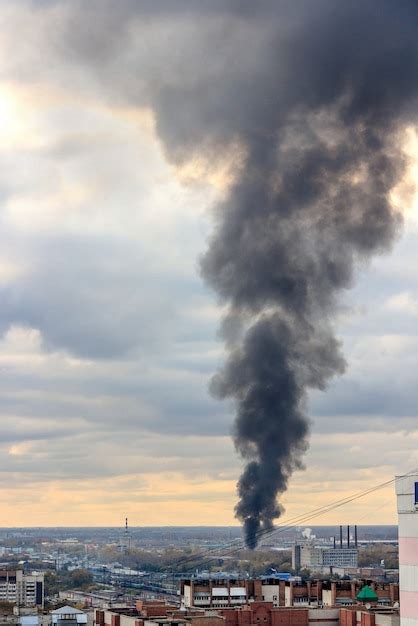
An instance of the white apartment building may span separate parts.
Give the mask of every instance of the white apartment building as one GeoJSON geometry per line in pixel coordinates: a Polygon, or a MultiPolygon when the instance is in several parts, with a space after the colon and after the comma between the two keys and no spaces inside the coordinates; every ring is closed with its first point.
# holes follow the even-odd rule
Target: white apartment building
{"type": "Polygon", "coordinates": [[[185,608],[195,607],[200,608],[220,608],[230,606],[237,606],[247,604],[249,596],[248,591],[244,581],[238,581],[232,584],[227,580],[220,584],[215,584],[211,581],[199,581],[195,582],[193,580],[184,582],[182,596],[185,608]]]}
{"type": "Polygon", "coordinates": [[[0,602],[7,602],[21,606],[37,606],[43,608],[44,604],[44,574],[40,573],[25,574],[22,570],[0,570],[0,602]]]}
{"type": "Polygon", "coordinates": [[[400,606],[401,626],[418,626],[418,472],[417,474],[397,477],[396,486],[399,532],[399,565],[400,587],[400,606]]]}

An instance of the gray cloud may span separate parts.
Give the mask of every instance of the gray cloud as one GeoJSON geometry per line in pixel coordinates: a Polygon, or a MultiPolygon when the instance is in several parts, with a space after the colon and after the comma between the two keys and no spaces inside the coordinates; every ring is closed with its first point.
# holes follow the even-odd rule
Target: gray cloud
{"type": "MultiPolygon", "coordinates": [[[[253,2],[137,2],[73,2],[17,2],[4,9],[3,45],[12,51],[1,64],[1,77],[26,85],[50,85],[69,99],[49,112],[43,146],[2,154],[2,237],[8,258],[21,262],[26,270],[1,286],[0,326],[4,333],[14,325],[39,329],[44,365],[29,367],[8,353],[0,387],[0,412],[26,418],[29,440],[45,440],[44,457],[31,452],[14,467],[40,476],[51,459],[59,463],[59,476],[88,476],[146,470],[148,462],[118,454],[117,465],[107,464],[91,447],[97,436],[116,452],[147,433],[222,435],[230,432],[230,407],[219,406],[206,395],[206,380],[219,364],[220,354],[215,338],[216,317],[203,319],[191,309],[211,303],[196,275],[196,257],[203,251],[209,227],[203,218],[187,219],[173,216],[185,203],[191,212],[210,205],[216,196],[207,185],[182,191],[163,182],[167,172],[145,176],[151,157],[146,145],[128,149],[127,135],[99,113],[100,107],[151,107],[167,159],[179,165],[198,155],[209,171],[217,156],[239,139],[252,162],[264,157],[263,169],[272,172],[279,159],[283,176],[268,182],[279,191],[289,214],[300,206],[300,224],[281,228],[279,247],[269,236],[278,226],[268,201],[264,205],[271,223],[266,231],[258,220],[251,221],[252,237],[237,237],[235,213],[251,210],[253,179],[244,182],[248,203],[230,205],[230,237],[217,242],[217,254],[206,260],[206,270],[222,296],[233,299],[234,313],[241,307],[247,316],[282,297],[285,264],[294,263],[292,309],[306,304],[306,269],[308,264],[323,295],[338,274],[341,287],[351,285],[351,263],[362,265],[368,247],[382,249],[396,232],[396,222],[374,220],[366,230],[366,206],[376,213],[375,198],[382,200],[399,172],[390,169],[385,152],[397,151],[397,141],[390,142],[395,111],[402,124],[410,118],[410,108],[401,106],[413,87],[410,70],[416,66],[416,38],[411,4],[382,3],[377,16],[374,2],[339,5],[322,0],[312,7],[311,3],[253,2]],[[45,190],[52,196],[58,191],[50,182],[62,180],[104,190],[60,209],[66,189],[51,206],[22,218],[17,201],[41,206],[45,190]],[[292,240],[299,251],[304,232],[303,250],[307,251],[313,236],[324,254],[316,265],[315,254],[285,256],[282,246],[292,240]],[[74,456],[72,440],[62,421],[78,426],[88,434],[78,457],[74,456]],[[302,230],[313,197],[325,199],[322,222],[308,219],[309,229],[302,230]],[[152,211],[163,205],[166,228],[148,228],[152,211]],[[365,165],[368,186],[354,189],[347,178],[361,173],[365,165]],[[335,196],[340,213],[330,224],[326,219],[335,196]],[[346,240],[357,241],[360,259],[354,260],[346,240]],[[17,50],[7,38],[19,31],[23,43],[17,50]],[[345,211],[348,202],[363,207],[353,215],[345,211]],[[274,272],[264,271],[266,258],[274,259],[274,272]],[[275,130],[267,138],[269,150],[263,152],[266,128],[275,130]],[[68,354],[82,362],[70,367],[68,354]],[[234,262],[224,267],[232,249],[234,262]],[[74,112],[74,93],[81,109],[74,112]]],[[[415,337],[415,317],[408,310],[391,314],[384,304],[398,290],[415,290],[415,277],[405,278],[409,263],[393,261],[377,274],[369,271],[348,305],[365,307],[364,315],[343,313],[341,325],[349,366],[346,378],[334,384],[326,395],[314,394],[311,405],[319,427],[349,432],[358,421],[346,423],[345,416],[359,415],[368,426],[391,432],[395,416],[402,427],[413,429],[415,360],[404,344],[393,360],[370,340],[389,332],[415,337]],[[405,373],[389,388],[395,365],[405,373]],[[367,355],[358,350],[362,343],[371,346],[367,355]]],[[[201,463],[192,443],[172,461],[161,461],[157,468],[182,468],[181,455],[192,455],[192,466],[208,472],[212,462],[222,464],[224,450],[210,449],[211,459],[201,463]]],[[[22,442],[21,426],[4,421],[4,442],[22,442]]],[[[169,440],[154,441],[155,456],[164,456],[169,440]]],[[[225,468],[236,474],[238,462],[225,459],[225,468]]]]}

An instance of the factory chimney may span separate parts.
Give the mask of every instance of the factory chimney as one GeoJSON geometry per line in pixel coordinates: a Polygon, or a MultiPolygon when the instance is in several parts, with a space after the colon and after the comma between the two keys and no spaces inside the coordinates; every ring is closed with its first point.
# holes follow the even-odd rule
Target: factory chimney
{"type": "Polygon", "coordinates": [[[333,540],[333,547],[335,551],[336,548],[336,538],[334,535],[333,540]]]}
{"type": "Polygon", "coordinates": [[[357,525],[355,525],[354,530],[354,536],[355,546],[357,549],[358,545],[358,540],[357,529],[357,525]]]}
{"type": "Polygon", "coordinates": [[[347,548],[350,548],[350,527],[351,526],[347,525],[347,548]]]}
{"type": "Polygon", "coordinates": [[[340,548],[343,548],[343,528],[341,524],[340,527],[340,548]]]}

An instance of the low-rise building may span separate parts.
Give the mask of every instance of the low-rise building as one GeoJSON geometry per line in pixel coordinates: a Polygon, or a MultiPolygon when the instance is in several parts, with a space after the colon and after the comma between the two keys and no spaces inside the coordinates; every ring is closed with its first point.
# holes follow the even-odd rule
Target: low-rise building
{"type": "Polygon", "coordinates": [[[399,600],[399,586],[395,583],[377,583],[370,581],[324,581],[322,585],[322,602],[323,606],[349,606],[356,605],[358,595],[367,582],[370,582],[371,587],[377,595],[379,607],[393,607],[399,600]]]}
{"type": "Polygon", "coordinates": [[[201,579],[192,579],[181,581],[181,594],[183,603],[186,608],[221,608],[221,607],[242,605],[246,604],[250,598],[254,599],[255,595],[254,582],[246,579],[234,579],[218,578],[208,579],[205,578],[201,579]]]}
{"type": "Polygon", "coordinates": [[[217,609],[232,607],[242,607],[255,602],[270,602],[273,607],[300,607],[349,606],[355,604],[357,595],[363,586],[368,582],[372,584],[379,598],[379,604],[391,606],[399,600],[399,586],[395,583],[377,583],[365,580],[339,581],[324,581],[320,580],[304,581],[300,579],[280,580],[273,578],[230,580],[216,578],[212,580],[206,579],[191,579],[183,581],[181,586],[182,602],[186,608],[217,609]]]}
{"type": "Polygon", "coordinates": [[[274,607],[271,602],[253,602],[245,606],[220,608],[215,610],[191,609],[180,609],[160,603],[150,603],[139,605],[134,609],[127,607],[123,609],[104,611],[96,611],[95,626],[399,626],[399,609],[374,606],[370,607],[357,604],[351,607],[274,607]],[[151,615],[158,612],[162,615],[151,615]]]}
{"type": "Polygon", "coordinates": [[[52,620],[52,626],[75,626],[87,624],[88,618],[87,614],[84,612],[68,605],[62,607],[57,609],[50,612],[52,620]]]}
{"type": "Polygon", "coordinates": [[[126,605],[126,596],[121,596],[121,594],[112,589],[101,589],[103,590],[92,592],[88,592],[80,590],[67,590],[59,591],[59,598],[63,600],[75,603],[82,603],[85,607],[100,608],[106,608],[110,606],[115,606],[118,602],[122,605],[126,605]]]}
{"type": "Polygon", "coordinates": [[[188,610],[165,604],[164,602],[150,602],[138,601],[135,608],[127,607],[123,609],[96,610],[95,615],[95,626],[225,626],[225,619],[214,611],[206,611],[202,609],[192,609],[188,610]]]}
{"type": "Polygon", "coordinates": [[[285,590],[285,585],[288,581],[273,576],[256,579],[218,578],[202,578],[190,579],[181,581],[181,592],[182,602],[186,608],[198,608],[213,609],[238,606],[242,606],[253,601],[263,601],[270,602],[275,606],[284,606],[285,590]]]}
{"type": "Polygon", "coordinates": [[[364,626],[400,626],[400,620],[399,609],[368,608],[356,606],[351,608],[344,608],[340,609],[339,626],[355,626],[359,625],[364,626]]]}

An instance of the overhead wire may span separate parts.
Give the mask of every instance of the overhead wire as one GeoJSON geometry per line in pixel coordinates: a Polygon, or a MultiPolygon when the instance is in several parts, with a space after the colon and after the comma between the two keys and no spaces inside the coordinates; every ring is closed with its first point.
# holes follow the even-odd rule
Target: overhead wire
{"type": "MultiPolygon", "coordinates": [[[[334,501],[303,514],[290,518],[273,528],[260,529],[256,534],[257,539],[269,537],[285,532],[289,526],[300,525],[334,510],[386,487],[395,482],[404,479],[413,474],[418,472],[418,468],[408,472],[405,474],[383,482],[370,488],[347,497],[334,501]]],[[[241,537],[226,544],[209,549],[193,555],[181,557],[170,564],[170,566],[175,567],[189,563],[193,563],[200,562],[200,564],[225,556],[229,556],[238,552],[245,548],[245,542],[241,537]],[[218,553],[222,549],[222,555],[218,553]]]]}

